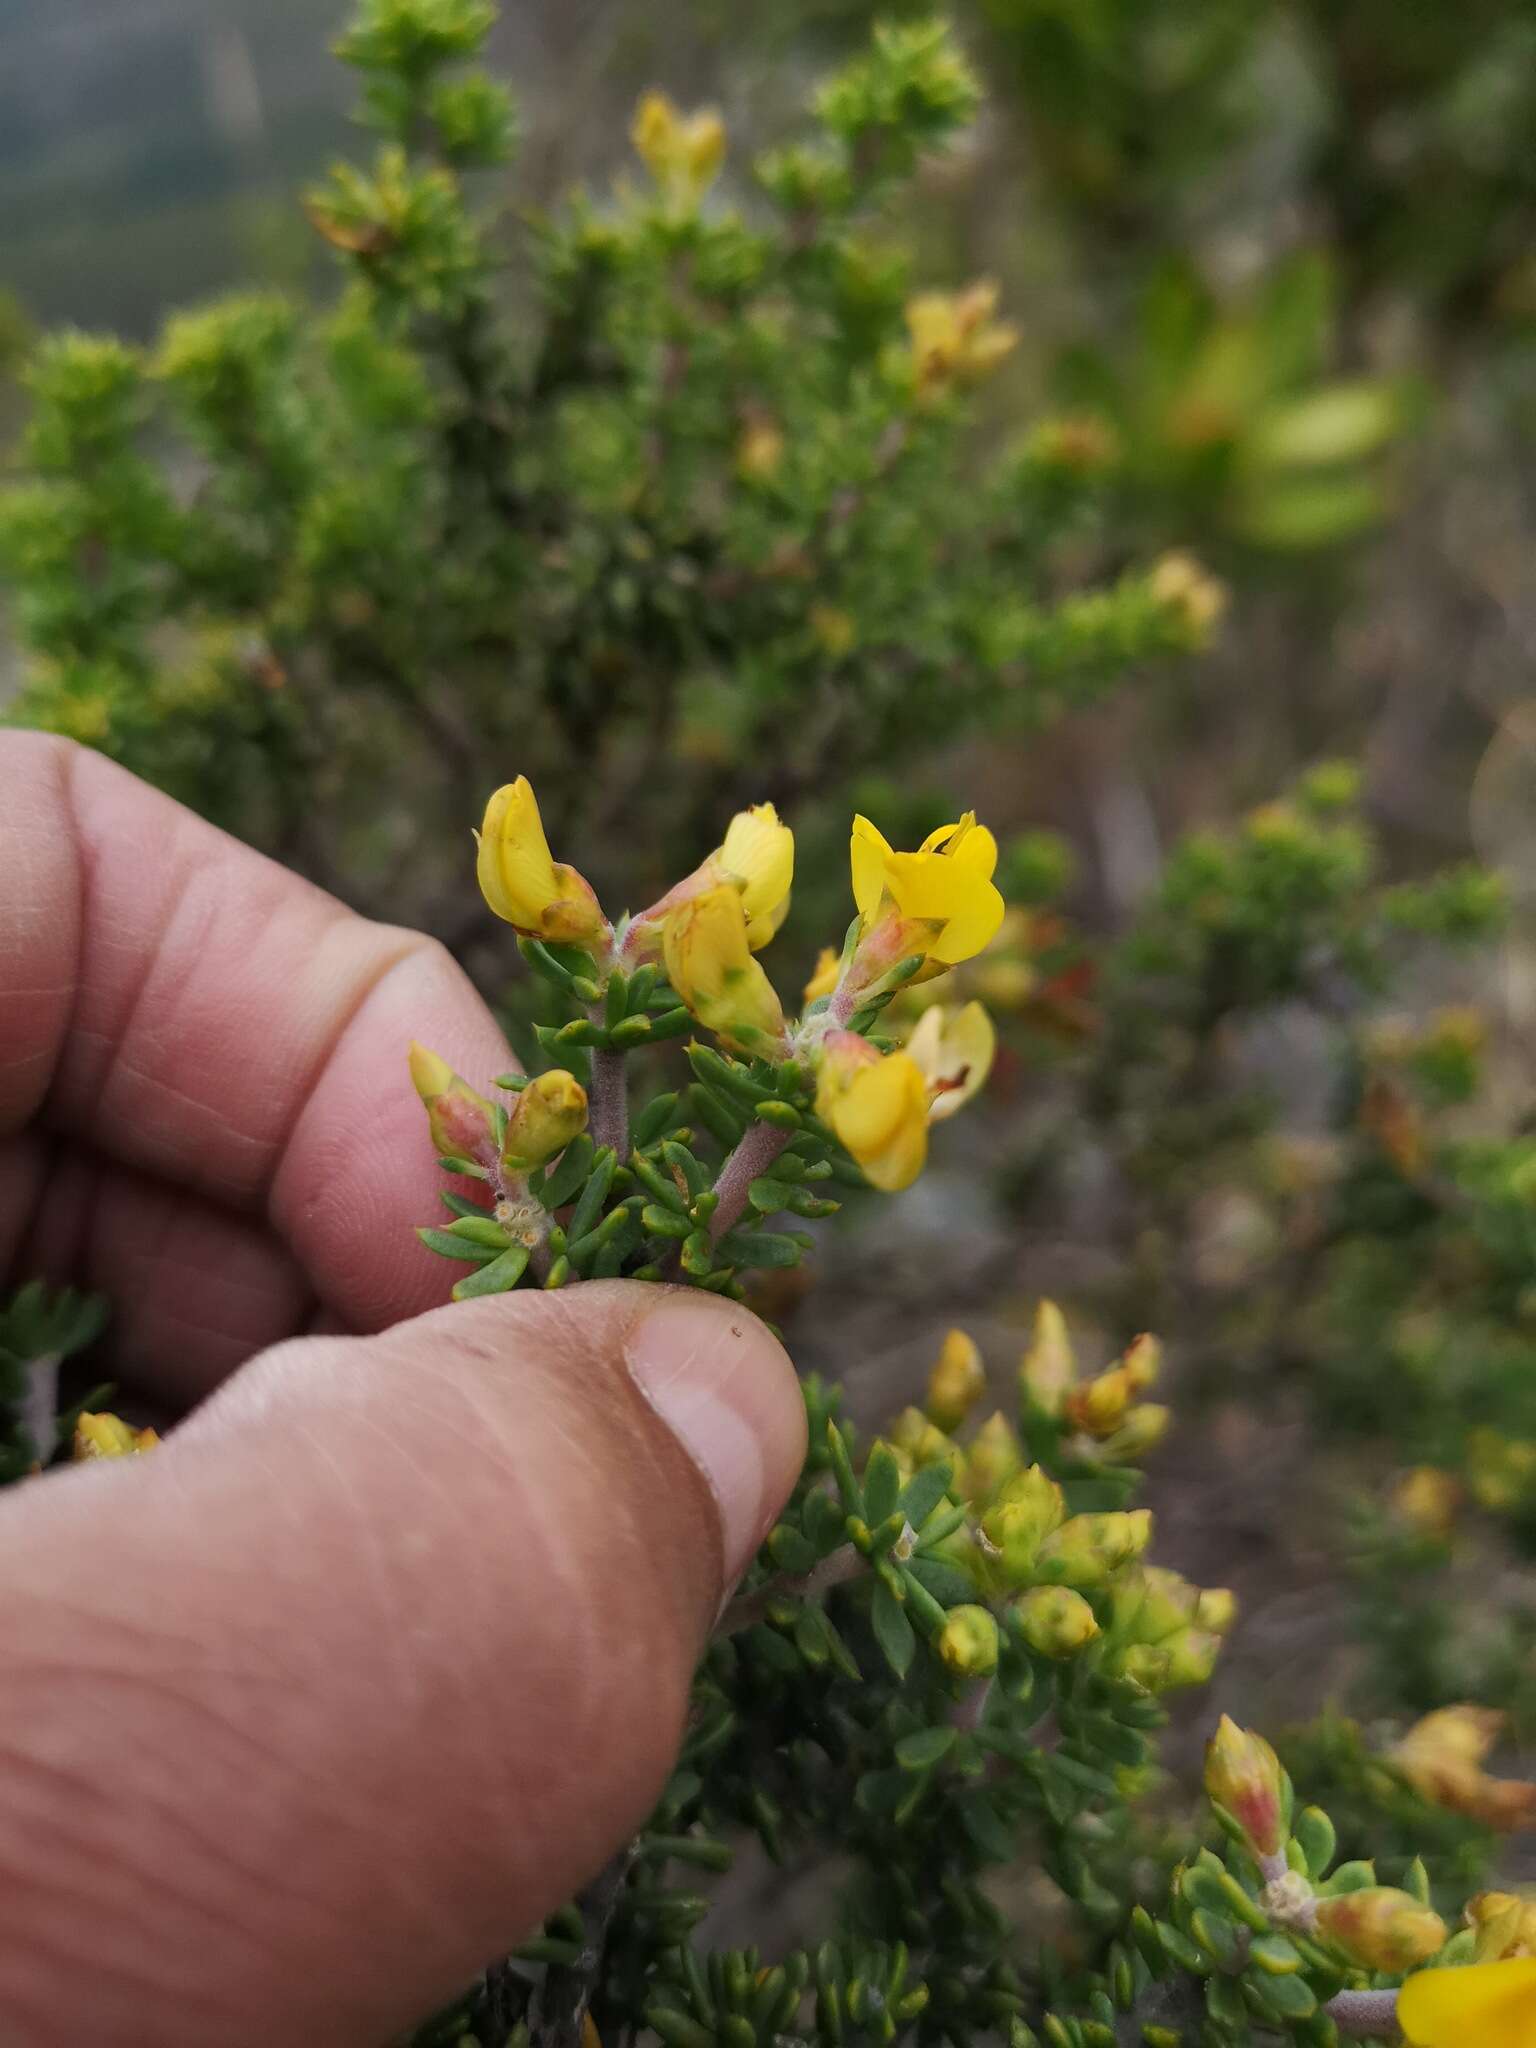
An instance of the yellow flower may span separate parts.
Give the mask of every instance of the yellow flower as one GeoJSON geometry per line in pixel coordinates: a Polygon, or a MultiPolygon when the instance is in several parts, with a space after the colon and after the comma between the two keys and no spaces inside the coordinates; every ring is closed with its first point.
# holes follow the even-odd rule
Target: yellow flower
{"type": "Polygon", "coordinates": [[[1464,1702],[1432,1713],[1418,1722],[1388,1755],[1424,1798],[1447,1809],[1470,1816],[1499,1831],[1509,1832],[1536,1824],[1536,1785],[1523,1781],[1494,1778],[1481,1765],[1505,1726],[1502,1713],[1464,1702]]]}
{"type": "Polygon", "coordinates": [[[986,1374],[980,1351],[974,1339],[956,1327],[946,1334],[938,1360],[929,1378],[925,1404],[928,1414],[941,1429],[952,1430],[960,1425],[985,1390],[986,1374]]]}
{"type": "Polygon", "coordinates": [[[772,479],[780,467],[785,447],[785,438],[781,428],[771,419],[759,416],[749,420],[744,427],[736,446],[735,457],[738,474],[754,480],[772,479]]]}
{"type": "Polygon", "coordinates": [[[726,883],[739,892],[751,952],[760,951],[776,935],[789,909],[794,866],[794,833],[780,821],[774,805],[764,802],[734,815],[720,844],[697,869],[634,920],[624,940],[625,961],[631,965],[655,956],[665,922],[691,900],[726,883]]]}
{"type": "Polygon", "coordinates": [[[1148,587],[1155,602],[1173,615],[1195,646],[1203,645],[1218,624],[1229,602],[1226,586],[1208,572],[1195,557],[1181,550],[1164,555],[1153,567],[1148,587]]]}
{"type": "Polygon", "coordinates": [[[1392,1506],[1401,1518],[1426,1537],[1442,1540],[1451,1535],[1462,1496],[1461,1484],[1450,1472],[1431,1466],[1419,1466],[1405,1473],[1392,1490],[1392,1506]]]}
{"type": "MultiPolygon", "coordinates": [[[[916,853],[897,853],[867,817],[855,817],[850,848],[853,892],[866,936],[890,920],[897,928],[886,936],[886,950],[901,945],[906,924],[920,928],[906,951],[923,951],[928,965],[917,978],[923,979],[981,953],[996,933],[1004,916],[1005,904],[992,879],[998,857],[995,837],[968,812],[958,821],[931,833],[916,853]]],[[[886,965],[894,966],[902,956],[899,949],[886,965]]]]}
{"type": "Polygon", "coordinates": [[[510,1172],[523,1174],[556,1157],[587,1126],[588,1100],[585,1090],[568,1071],[555,1069],[534,1078],[518,1095],[508,1119],[501,1150],[502,1165],[510,1172]]]}
{"type": "Polygon", "coordinates": [[[1075,1427],[1096,1438],[1110,1438],[1124,1423],[1137,1395],[1152,1385],[1158,1372],[1161,1348],[1155,1338],[1144,1336],[1135,1340],[1115,1367],[1068,1391],[1062,1408],[1067,1420],[1075,1427]]]}
{"type": "Polygon", "coordinates": [[[1475,1931],[1474,1961],[1489,1962],[1536,1955],[1536,1898],[1501,1892],[1486,1892],[1474,1896],[1465,1907],[1465,1920],[1475,1931]]]}
{"type": "Polygon", "coordinates": [[[925,1077],[910,1056],[900,1050],[884,1056],[854,1033],[830,1032],[822,1042],[816,1110],[876,1188],[891,1193],[905,1188],[920,1175],[927,1157],[928,1099],[925,1077]]]}
{"type": "Polygon", "coordinates": [[[496,1159],[495,1118],[491,1104],[460,1077],[442,1057],[413,1041],[409,1053],[409,1068],[413,1084],[427,1110],[433,1143],[440,1155],[467,1160],[485,1169],[496,1159]]]}
{"type": "Polygon", "coordinates": [[[914,296],[904,308],[917,387],[921,395],[936,395],[951,384],[977,381],[997,366],[1018,343],[1018,329],[994,319],[999,293],[995,281],[980,280],[958,293],[927,292],[914,296]]]}
{"type": "Polygon", "coordinates": [[[760,964],[752,956],[743,894],[734,882],[726,882],[690,898],[667,916],[663,928],[663,950],[668,979],[679,997],[697,1019],[732,1050],[750,1055],[781,1056],[787,1043],[780,1001],[760,964]]]}
{"type": "Polygon", "coordinates": [[[1407,1979],[1397,2000],[1397,2020],[1409,2048],[1528,2048],[1536,2038],[1536,1959],[1525,1958],[1418,1972],[1407,1979]]]}
{"type": "Polygon", "coordinates": [[[692,209],[714,181],[723,161],[726,143],[725,125],[717,111],[707,108],[684,116],[666,94],[651,90],[640,99],[630,130],[632,143],[664,196],[682,207],[692,209]]]}
{"type": "Polygon", "coordinates": [[[75,1461],[126,1456],[145,1452],[157,1446],[161,1440],[154,1428],[135,1429],[113,1414],[83,1412],[77,1417],[72,1446],[72,1456],[75,1461]]]}
{"type": "Polygon", "coordinates": [[[525,776],[497,790],[489,801],[478,841],[477,877],[490,909],[524,935],[596,952],[607,947],[611,933],[595,896],[586,880],[573,868],[552,860],[534,793],[525,776]]]}
{"type": "Polygon", "coordinates": [[[821,998],[830,996],[838,985],[841,971],[841,955],[831,947],[823,947],[819,952],[815,968],[811,977],[805,985],[802,999],[807,1006],[821,998]]]}
{"type": "Polygon", "coordinates": [[[939,1122],[955,1114],[981,1090],[989,1075],[996,1053],[996,1031],[983,1004],[973,1001],[959,1007],[935,1004],[924,1012],[908,1040],[906,1050],[922,1070],[929,1095],[929,1122],[939,1122]]]}

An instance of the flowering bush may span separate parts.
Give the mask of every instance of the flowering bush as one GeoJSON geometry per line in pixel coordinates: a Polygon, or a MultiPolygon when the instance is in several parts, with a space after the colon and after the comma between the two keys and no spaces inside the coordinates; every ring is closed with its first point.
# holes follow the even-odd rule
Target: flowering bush
{"type": "Polygon", "coordinates": [[[33,404],[0,522],[29,669],[15,716],[89,741],[363,906],[435,928],[462,950],[487,940],[488,919],[462,899],[444,852],[479,798],[486,755],[514,752],[582,839],[601,881],[643,887],[749,797],[805,798],[983,723],[1033,724],[1144,658],[1201,645],[1209,614],[1119,557],[1085,579],[1072,560],[1075,486],[1025,434],[983,447],[975,430],[976,393],[1017,339],[985,283],[955,294],[923,289],[897,224],[919,162],[946,149],[977,111],[978,86],[952,40],[935,24],[889,31],[817,93],[809,132],[742,163],[717,116],[647,94],[632,126],[638,175],[532,222],[509,214],[504,169],[516,127],[507,93],[470,64],[494,12],[477,0],[365,0],[338,53],[361,74],[373,161],[339,166],[305,205],[342,269],[340,298],[323,308],[255,293],[174,317],[150,349],[79,332],[45,338],[25,373],[33,404]]]}

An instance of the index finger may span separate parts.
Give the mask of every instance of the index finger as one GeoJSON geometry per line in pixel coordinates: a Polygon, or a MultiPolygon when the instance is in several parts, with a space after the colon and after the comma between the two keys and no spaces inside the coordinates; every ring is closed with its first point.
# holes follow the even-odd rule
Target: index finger
{"type": "Polygon", "coordinates": [[[334,1316],[353,1329],[381,1327],[444,1299],[443,1266],[415,1241],[411,1225],[431,1220],[441,1181],[405,1065],[409,1039],[419,1037],[480,1083],[512,1063],[505,1042],[470,982],[439,944],[419,934],[370,923],[97,755],[47,735],[0,733],[0,1140],[35,1123],[225,1208],[268,1218],[334,1316]]]}

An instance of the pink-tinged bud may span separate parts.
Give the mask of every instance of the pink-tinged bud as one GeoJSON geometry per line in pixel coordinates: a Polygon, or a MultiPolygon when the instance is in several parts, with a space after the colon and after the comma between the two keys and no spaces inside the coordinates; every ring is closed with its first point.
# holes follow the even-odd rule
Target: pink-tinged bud
{"type": "Polygon", "coordinates": [[[1353,1961],[1368,1969],[1396,1973],[1411,1970],[1436,1955],[1447,1939],[1447,1930],[1440,1916],[1407,1893],[1390,1887],[1370,1887],[1317,1900],[1316,1923],[1318,1933],[1341,1949],[1353,1961]]]}
{"type": "Polygon", "coordinates": [[[463,1159],[486,1171],[495,1165],[498,1153],[492,1107],[439,1056],[413,1041],[409,1057],[411,1079],[427,1111],[433,1143],[441,1156],[463,1159]]]}
{"type": "Polygon", "coordinates": [[[1243,1729],[1224,1714],[1206,1752],[1204,1782],[1207,1795],[1236,1819],[1254,1852],[1262,1858],[1279,1855],[1284,1839],[1283,1772],[1273,1748],[1261,1737],[1243,1729]]]}

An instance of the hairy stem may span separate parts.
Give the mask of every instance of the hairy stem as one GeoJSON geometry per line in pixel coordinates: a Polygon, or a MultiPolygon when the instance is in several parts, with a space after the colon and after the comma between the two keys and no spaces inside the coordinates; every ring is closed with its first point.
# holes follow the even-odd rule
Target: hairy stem
{"type": "Polygon", "coordinates": [[[587,2014],[601,1978],[608,1934],[640,1845],[637,1838],[629,1840],[577,1897],[575,1904],[584,1924],[580,1954],[572,1964],[549,1968],[536,1991],[528,2014],[532,2048],[580,2048],[587,2014]]]}
{"type": "Polygon", "coordinates": [[[58,1393],[61,1358],[60,1354],[48,1354],[31,1360],[27,1368],[26,1391],[20,1404],[20,1422],[31,1442],[38,1464],[47,1465],[56,1447],[58,1416],[58,1393]]]}
{"type": "Polygon", "coordinates": [[[629,1123],[626,1061],[623,1052],[594,1048],[590,1054],[589,1133],[596,1147],[611,1146],[622,1163],[629,1157],[629,1123]]]}
{"type": "Polygon", "coordinates": [[[1398,1992],[1394,1989],[1363,1991],[1341,1991],[1321,2008],[1343,2035],[1356,2039],[1375,2037],[1391,2038],[1397,2035],[1397,2010],[1398,1992]]]}
{"type": "Polygon", "coordinates": [[[792,1140],[794,1133],[775,1124],[757,1123],[750,1127],[724,1163],[715,1185],[718,1204],[709,1224],[711,1241],[717,1243],[740,1218],[747,1205],[747,1195],[752,1182],[767,1171],[792,1140]]]}
{"type": "Polygon", "coordinates": [[[787,1598],[801,1599],[817,1597],[862,1575],[867,1568],[866,1558],[850,1544],[831,1553],[805,1575],[782,1574],[748,1593],[739,1595],[727,1606],[716,1627],[715,1635],[732,1635],[755,1625],[764,1620],[775,1605],[787,1598]]]}

